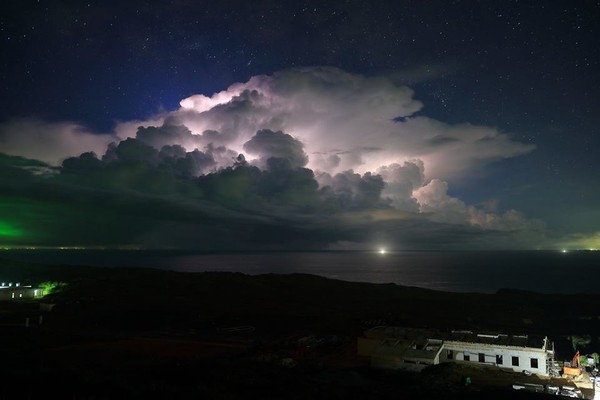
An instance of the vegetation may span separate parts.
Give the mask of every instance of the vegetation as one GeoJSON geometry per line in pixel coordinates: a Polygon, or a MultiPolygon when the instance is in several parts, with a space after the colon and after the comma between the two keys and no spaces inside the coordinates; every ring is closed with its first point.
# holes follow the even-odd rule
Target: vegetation
{"type": "Polygon", "coordinates": [[[583,349],[591,343],[591,337],[588,335],[579,336],[575,335],[571,335],[571,340],[573,348],[574,351],[581,350],[583,349]]]}
{"type": "Polygon", "coordinates": [[[57,281],[46,281],[44,282],[43,282],[38,285],[43,291],[43,296],[58,292],[63,289],[66,285],[66,283],[65,282],[57,281]]]}

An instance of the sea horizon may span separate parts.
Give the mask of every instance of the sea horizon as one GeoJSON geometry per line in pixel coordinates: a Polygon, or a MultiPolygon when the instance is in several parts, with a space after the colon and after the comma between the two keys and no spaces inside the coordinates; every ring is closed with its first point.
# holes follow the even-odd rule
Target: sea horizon
{"type": "Polygon", "coordinates": [[[31,250],[14,249],[0,251],[0,259],[40,264],[103,267],[151,268],[181,272],[235,272],[253,275],[274,273],[279,274],[309,274],[351,282],[388,283],[451,292],[468,292],[495,293],[502,289],[508,289],[541,293],[571,294],[576,293],[600,294],[600,286],[592,279],[600,262],[600,252],[583,250],[566,252],[549,250],[424,250],[387,251],[383,254],[378,251],[250,251],[224,252],[201,252],[190,250],[155,250],[123,249],[119,250],[83,249],[54,250],[44,249],[31,250]]]}

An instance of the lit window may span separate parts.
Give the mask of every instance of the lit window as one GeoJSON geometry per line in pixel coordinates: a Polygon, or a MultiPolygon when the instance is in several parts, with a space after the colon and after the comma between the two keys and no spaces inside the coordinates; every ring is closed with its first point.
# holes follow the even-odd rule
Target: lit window
{"type": "Polygon", "coordinates": [[[19,298],[22,298],[22,294],[19,294],[19,298]]]}
{"type": "Polygon", "coordinates": [[[15,298],[15,294],[16,293],[12,292],[12,297],[10,297],[14,299],[15,298]]]}

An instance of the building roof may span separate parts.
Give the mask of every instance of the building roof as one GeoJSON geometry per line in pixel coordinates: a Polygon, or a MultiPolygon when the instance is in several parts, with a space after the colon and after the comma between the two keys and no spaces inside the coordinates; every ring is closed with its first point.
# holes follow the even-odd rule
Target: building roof
{"type": "Polygon", "coordinates": [[[544,337],[527,335],[514,335],[498,333],[487,333],[467,331],[452,331],[443,338],[447,340],[495,345],[535,348],[542,348],[544,345],[544,337]]]}
{"type": "Polygon", "coordinates": [[[479,343],[483,344],[535,348],[543,348],[545,341],[543,336],[519,335],[515,335],[485,332],[475,332],[467,330],[443,331],[387,326],[379,326],[370,329],[364,333],[367,338],[382,340],[388,338],[398,339],[406,341],[425,341],[429,340],[431,344],[432,340],[447,341],[453,341],[471,343],[479,343]]]}

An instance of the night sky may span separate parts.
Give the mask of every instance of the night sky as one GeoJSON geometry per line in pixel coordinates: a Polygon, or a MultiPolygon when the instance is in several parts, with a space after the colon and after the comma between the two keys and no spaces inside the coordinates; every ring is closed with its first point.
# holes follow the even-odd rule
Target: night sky
{"type": "Polygon", "coordinates": [[[0,247],[67,246],[198,249],[207,251],[353,249],[600,249],[600,71],[600,1],[293,1],[45,1],[7,0],[0,4],[0,247]]]}

